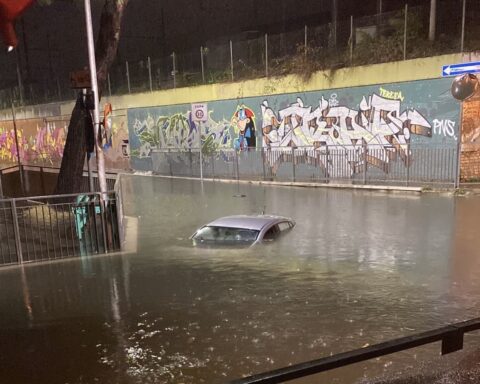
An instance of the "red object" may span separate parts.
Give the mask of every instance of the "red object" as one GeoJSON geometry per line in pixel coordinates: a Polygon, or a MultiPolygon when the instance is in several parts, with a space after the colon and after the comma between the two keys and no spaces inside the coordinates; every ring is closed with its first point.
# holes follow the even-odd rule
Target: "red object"
{"type": "Polygon", "coordinates": [[[15,20],[24,12],[26,8],[30,6],[35,0],[0,0],[0,32],[2,36],[4,43],[8,46],[13,48],[17,46],[18,41],[15,33],[14,24],[15,20]]]}
{"type": "Polygon", "coordinates": [[[254,116],[254,112],[249,108],[244,106],[241,106],[235,113],[234,115],[239,118],[251,118],[254,116]]]}

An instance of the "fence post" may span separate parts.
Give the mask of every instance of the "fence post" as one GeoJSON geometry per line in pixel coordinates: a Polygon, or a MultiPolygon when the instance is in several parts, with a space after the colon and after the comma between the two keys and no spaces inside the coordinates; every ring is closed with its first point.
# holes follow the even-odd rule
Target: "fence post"
{"type": "Polygon", "coordinates": [[[231,74],[231,80],[234,81],[234,75],[233,58],[233,44],[231,39],[230,42],[230,56],[231,74]]]}
{"type": "Polygon", "coordinates": [[[149,80],[150,92],[153,92],[152,72],[151,71],[151,60],[150,56],[147,57],[147,61],[149,76],[149,80]]]}
{"type": "Polygon", "coordinates": [[[129,69],[129,65],[127,60],[126,63],[126,75],[127,79],[128,93],[131,93],[130,78],[129,69]]]}
{"type": "Polygon", "coordinates": [[[463,53],[464,49],[464,40],[465,26],[466,8],[466,0],[463,0],[462,9],[462,15],[461,40],[461,53],[463,53]]]}
{"type": "Polygon", "coordinates": [[[19,93],[20,104],[23,105],[24,103],[24,88],[23,84],[22,75],[19,62],[19,54],[18,50],[15,51],[16,57],[16,61],[17,79],[18,83],[19,93]]]}
{"type": "Polygon", "coordinates": [[[307,34],[308,32],[307,27],[308,29],[307,25],[305,25],[304,30],[304,50],[305,60],[307,57],[307,34]]]}
{"type": "Polygon", "coordinates": [[[363,157],[364,161],[363,172],[363,185],[366,185],[367,167],[368,169],[367,157],[368,149],[366,143],[363,143],[363,157]]]}
{"type": "Polygon", "coordinates": [[[18,141],[18,133],[16,121],[16,116],[15,107],[13,101],[12,102],[11,106],[12,112],[13,125],[14,129],[15,141],[17,156],[17,163],[19,168],[19,172],[21,188],[22,195],[25,196],[24,176],[23,172],[23,168],[21,162],[21,152],[20,154],[21,148],[18,141]]]}
{"type": "Polygon", "coordinates": [[[236,149],[235,151],[235,164],[236,174],[236,178],[238,181],[240,177],[239,176],[239,170],[238,153],[236,149]]]}
{"type": "MultiPolygon", "coordinates": [[[[58,78],[57,77],[56,82],[58,95],[58,99],[61,100],[62,100],[62,95],[60,82],[58,78]]],[[[22,97],[21,95],[20,97],[22,97]]],[[[22,102],[23,104],[23,101],[22,102]]]]}
{"type": "Polygon", "coordinates": [[[265,72],[267,78],[268,76],[268,35],[269,34],[265,33],[265,72]]]}
{"type": "Polygon", "coordinates": [[[176,88],[176,56],[174,51],[172,54],[173,65],[173,69],[172,73],[173,77],[173,85],[175,90],[176,88]]]}
{"type": "Polygon", "coordinates": [[[263,175],[263,180],[266,180],[265,162],[265,154],[263,146],[261,148],[262,167],[263,175]]]}
{"type": "Polygon", "coordinates": [[[407,143],[407,165],[406,163],[407,167],[406,173],[407,171],[406,178],[406,184],[407,188],[409,186],[410,176],[410,167],[411,163],[410,150],[410,143],[407,143]]]}
{"type": "Polygon", "coordinates": [[[46,195],[45,185],[44,178],[44,174],[43,167],[40,167],[41,186],[42,191],[42,195],[46,195]]]}
{"type": "Polygon", "coordinates": [[[215,166],[214,168],[215,157],[213,151],[211,156],[212,168],[212,179],[215,179],[215,166]]]}
{"type": "Polygon", "coordinates": [[[329,179],[330,177],[328,169],[329,159],[329,148],[327,145],[326,152],[325,170],[325,182],[328,183],[329,183],[329,179]]]}
{"type": "Polygon", "coordinates": [[[20,236],[20,232],[17,212],[15,199],[12,199],[11,202],[12,215],[14,230],[15,242],[16,246],[16,250],[19,264],[23,264],[23,258],[21,242],[20,236]]]}
{"type": "Polygon", "coordinates": [[[331,31],[331,45],[335,50],[337,47],[337,27],[338,7],[338,0],[332,0],[332,22],[330,23],[331,31]]]}
{"type": "MultiPolygon", "coordinates": [[[[107,240],[107,226],[105,214],[105,205],[106,201],[103,199],[101,194],[98,194],[99,198],[100,208],[101,221],[102,227],[102,233],[104,249],[104,253],[108,253],[107,240]]],[[[96,213],[95,207],[93,211],[95,215],[96,213]]]]}
{"type": "Polygon", "coordinates": [[[404,30],[404,36],[403,55],[403,59],[406,60],[406,56],[407,38],[407,29],[408,11],[408,4],[405,4],[405,11],[404,30]]]}
{"type": "Polygon", "coordinates": [[[200,47],[201,63],[202,81],[204,84],[205,82],[204,63],[204,50],[203,46],[200,47]]]}
{"type": "Polygon", "coordinates": [[[295,147],[292,147],[292,164],[293,178],[293,182],[297,181],[296,180],[295,157],[295,147]]]}
{"type": "Polygon", "coordinates": [[[3,172],[4,171],[0,170],[0,198],[3,198],[3,187],[2,182],[3,172]]]}
{"type": "Polygon", "coordinates": [[[351,15],[350,20],[350,64],[353,65],[353,45],[354,41],[353,22],[353,15],[351,15]]]}
{"type": "Polygon", "coordinates": [[[189,155],[190,171],[190,176],[192,177],[194,176],[193,171],[193,164],[191,148],[189,148],[189,155]]]}
{"type": "Polygon", "coordinates": [[[112,94],[111,85],[110,75],[108,72],[107,79],[108,85],[109,95],[111,98],[112,94]]]}

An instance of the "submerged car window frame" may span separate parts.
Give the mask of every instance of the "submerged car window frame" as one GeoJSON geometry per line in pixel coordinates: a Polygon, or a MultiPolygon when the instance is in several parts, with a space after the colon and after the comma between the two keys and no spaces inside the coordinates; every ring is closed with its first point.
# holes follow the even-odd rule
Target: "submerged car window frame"
{"type": "Polygon", "coordinates": [[[196,241],[208,243],[253,243],[258,240],[261,231],[254,229],[246,228],[242,228],[223,226],[217,226],[205,225],[196,232],[192,237],[193,240],[196,241]],[[244,231],[249,232],[253,235],[251,239],[235,239],[237,238],[228,239],[224,237],[209,239],[203,239],[205,238],[200,239],[198,236],[200,232],[207,228],[215,228],[221,230],[230,231],[234,232],[234,237],[236,232],[244,231]]]}

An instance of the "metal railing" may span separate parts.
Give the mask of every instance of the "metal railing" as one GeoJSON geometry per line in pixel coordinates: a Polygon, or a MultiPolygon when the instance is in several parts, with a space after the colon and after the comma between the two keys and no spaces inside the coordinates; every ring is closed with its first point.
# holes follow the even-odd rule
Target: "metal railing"
{"type": "MultiPolygon", "coordinates": [[[[0,197],[22,197],[40,195],[47,195],[53,192],[60,169],[54,166],[36,165],[27,165],[13,165],[0,168],[0,197]]],[[[106,172],[107,190],[113,190],[116,182],[117,173],[111,172],[106,172]]],[[[78,193],[83,192],[90,192],[90,187],[89,183],[88,172],[85,170],[83,174],[82,184],[78,193]]],[[[97,171],[92,171],[94,191],[100,191],[97,171]]]]}
{"type": "Polygon", "coordinates": [[[401,146],[348,146],[308,147],[279,147],[251,149],[239,152],[233,149],[219,149],[212,151],[203,150],[201,162],[199,149],[156,149],[151,152],[154,173],[161,175],[191,177],[200,177],[216,179],[255,180],[294,182],[367,184],[418,186],[432,185],[439,186],[456,186],[458,182],[457,156],[458,150],[457,146],[424,147],[408,144],[401,146]]]}
{"type": "Polygon", "coordinates": [[[439,341],[441,341],[441,351],[442,355],[454,352],[463,349],[463,342],[464,334],[470,332],[475,331],[480,329],[480,318],[470,320],[453,324],[444,327],[421,333],[396,339],[382,343],[326,357],[255,375],[232,381],[231,384],[271,384],[280,383],[304,377],[382,356],[414,348],[439,341]]]}
{"type": "MultiPolygon", "coordinates": [[[[428,40],[429,5],[415,6],[359,17],[340,15],[329,23],[321,24],[310,22],[293,30],[280,33],[270,33],[267,26],[257,26],[258,30],[234,35],[219,37],[200,46],[183,49],[174,49],[166,56],[160,56],[154,52],[147,52],[133,60],[116,62],[110,71],[105,93],[110,95],[151,91],[186,86],[281,75],[288,73],[308,74],[316,70],[386,62],[475,50],[480,48],[478,37],[478,17],[480,13],[480,2],[468,0],[440,1],[437,7],[437,35],[435,41],[428,40]],[[466,12],[463,12],[462,1],[466,1],[466,12]]],[[[19,86],[0,90],[0,107],[9,108],[12,100],[22,100],[21,104],[34,104],[75,98],[75,92],[70,88],[69,77],[59,75],[55,81],[47,77],[32,82],[18,81],[19,86]]]]}
{"type": "Polygon", "coordinates": [[[41,196],[0,200],[0,265],[17,264],[32,262],[44,261],[106,253],[121,250],[121,224],[119,220],[120,206],[121,202],[115,192],[108,192],[108,199],[102,200],[99,193],[41,196]]]}

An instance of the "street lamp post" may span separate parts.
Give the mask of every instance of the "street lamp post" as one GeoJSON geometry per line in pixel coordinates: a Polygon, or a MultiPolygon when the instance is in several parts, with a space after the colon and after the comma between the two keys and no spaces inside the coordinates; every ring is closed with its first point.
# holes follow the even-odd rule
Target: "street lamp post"
{"type": "Polygon", "coordinates": [[[94,45],[90,0],[84,0],[86,21],[87,36],[89,60],[89,66],[90,70],[92,93],[93,91],[94,105],[93,119],[94,125],[94,137],[96,154],[97,164],[97,169],[102,199],[105,199],[107,190],[105,175],[105,164],[103,152],[99,140],[99,130],[100,126],[99,111],[99,99],[97,77],[96,63],[94,45]]]}

